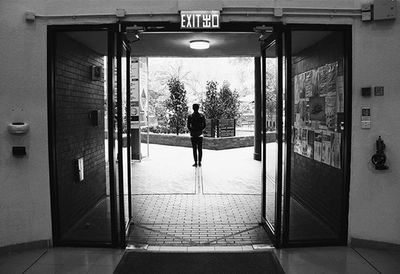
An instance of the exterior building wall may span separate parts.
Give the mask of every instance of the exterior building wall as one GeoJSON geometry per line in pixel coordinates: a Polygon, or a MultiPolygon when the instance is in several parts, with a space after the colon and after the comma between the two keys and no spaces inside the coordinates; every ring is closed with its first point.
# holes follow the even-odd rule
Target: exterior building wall
{"type": "MultiPolygon", "coordinates": [[[[109,1],[80,1],[75,3],[67,0],[46,1],[42,0],[2,0],[0,4],[0,79],[0,180],[0,246],[51,238],[51,222],[48,151],[47,102],[47,59],[46,28],[48,24],[102,23],[116,22],[116,17],[75,19],[71,18],[51,19],[38,19],[33,23],[26,23],[23,17],[25,12],[30,10],[40,14],[56,14],[115,13],[115,8],[125,8],[128,13],[177,13],[179,9],[206,8],[210,5],[219,5],[225,7],[242,7],[291,6],[295,5],[300,7],[359,8],[365,0],[305,1],[225,1],[125,1],[121,0],[109,1]],[[9,135],[6,130],[7,123],[15,121],[22,121],[30,123],[31,129],[27,135],[19,137],[9,135]],[[22,159],[11,157],[11,145],[26,145],[28,155],[22,159]]],[[[359,238],[400,244],[400,186],[399,182],[400,172],[396,167],[400,165],[400,143],[398,139],[400,132],[398,109],[400,102],[400,94],[397,89],[400,85],[399,69],[400,61],[398,55],[400,36],[400,17],[395,21],[362,23],[359,18],[319,17],[292,16],[276,18],[263,15],[243,16],[242,20],[271,22],[282,21],[288,23],[353,24],[353,109],[349,228],[349,237],[359,238]],[[370,159],[375,150],[375,141],[380,134],[386,144],[386,151],[390,167],[388,171],[378,172],[373,169],[370,163],[370,159]],[[385,86],[385,96],[381,97],[362,98],[360,94],[361,86],[385,86]],[[372,112],[372,129],[362,130],[360,126],[361,107],[365,105],[370,105],[372,112]]],[[[178,16],[165,15],[156,18],[178,20],[178,16]]],[[[156,20],[149,17],[137,15],[134,20],[156,20]]],[[[229,20],[231,16],[225,16],[223,20],[229,20]]]]}

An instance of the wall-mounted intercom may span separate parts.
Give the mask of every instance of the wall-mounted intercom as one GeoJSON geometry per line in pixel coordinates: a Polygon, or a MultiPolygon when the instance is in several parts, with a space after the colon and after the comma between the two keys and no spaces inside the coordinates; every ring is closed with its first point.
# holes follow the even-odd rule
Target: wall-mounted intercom
{"type": "Polygon", "coordinates": [[[364,129],[370,129],[371,127],[371,108],[368,106],[364,106],[366,107],[362,107],[361,112],[361,128],[364,129]]]}
{"type": "Polygon", "coordinates": [[[97,81],[101,80],[102,76],[102,67],[100,66],[92,66],[91,69],[91,77],[92,81],[97,81]]]}
{"type": "Polygon", "coordinates": [[[78,158],[77,162],[78,174],[79,182],[83,182],[84,180],[84,158],[82,157],[80,158],[78,158]]]}
{"type": "Polygon", "coordinates": [[[100,116],[101,118],[100,110],[93,110],[89,112],[89,118],[91,122],[92,126],[99,126],[100,122],[100,116]]]}

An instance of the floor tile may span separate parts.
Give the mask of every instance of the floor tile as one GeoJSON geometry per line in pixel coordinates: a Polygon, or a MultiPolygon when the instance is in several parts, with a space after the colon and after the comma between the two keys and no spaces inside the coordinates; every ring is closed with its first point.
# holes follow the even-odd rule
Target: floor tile
{"type": "Polygon", "coordinates": [[[55,252],[49,252],[45,254],[38,260],[37,264],[42,265],[71,265],[75,266],[86,265],[90,265],[94,264],[100,255],[98,254],[80,254],[79,252],[75,253],[72,253],[72,251],[69,251],[65,253],[58,252],[54,253],[55,252]]]}
{"type": "Polygon", "coordinates": [[[350,248],[344,247],[317,247],[315,248],[301,248],[281,249],[275,251],[279,260],[284,264],[306,264],[316,262],[320,263],[321,265],[328,264],[344,263],[349,264],[360,264],[365,263],[365,260],[354,251],[350,248]]]}
{"type": "Polygon", "coordinates": [[[286,274],[376,274],[380,272],[375,271],[372,267],[367,264],[332,264],[328,265],[324,264],[320,264],[316,262],[317,263],[291,264],[281,264],[286,274]]]}
{"type": "Polygon", "coordinates": [[[101,254],[99,255],[94,263],[95,266],[117,266],[123,256],[124,253],[120,253],[118,254],[101,254]]]}
{"type": "Polygon", "coordinates": [[[25,270],[29,268],[30,264],[22,263],[14,264],[16,263],[4,263],[0,265],[0,274],[20,274],[24,272],[25,270]]]}
{"type": "Polygon", "coordinates": [[[0,266],[4,263],[6,262],[12,264],[31,264],[37,260],[45,253],[46,253],[46,249],[35,249],[37,250],[33,250],[18,252],[13,252],[0,256],[0,266]]]}
{"type": "Polygon", "coordinates": [[[87,265],[47,265],[35,264],[24,273],[25,274],[86,274],[89,270],[89,266],[87,265]]]}
{"type": "Polygon", "coordinates": [[[358,253],[367,260],[377,269],[382,273],[395,274],[400,273],[400,251],[393,251],[382,249],[360,248],[354,248],[358,253]]]}
{"type": "Polygon", "coordinates": [[[116,266],[109,266],[111,265],[104,266],[94,265],[89,268],[88,274],[113,274],[113,273],[116,268],[116,266]]]}

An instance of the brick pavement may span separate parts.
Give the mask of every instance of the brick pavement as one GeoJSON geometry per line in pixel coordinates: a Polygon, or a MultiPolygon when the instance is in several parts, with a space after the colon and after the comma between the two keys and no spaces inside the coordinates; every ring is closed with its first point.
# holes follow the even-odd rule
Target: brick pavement
{"type": "Polygon", "coordinates": [[[128,244],[134,244],[194,246],[271,244],[265,231],[259,224],[261,217],[261,163],[252,159],[253,148],[246,148],[218,151],[205,150],[203,158],[204,162],[201,168],[191,168],[191,148],[150,145],[150,158],[145,159],[141,162],[135,162],[132,167],[133,193],[132,197],[133,209],[133,224],[129,230],[128,244]]]}
{"type": "Polygon", "coordinates": [[[261,213],[260,203],[261,195],[200,195],[134,195],[133,200],[134,215],[133,220],[135,225],[131,226],[128,241],[131,244],[168,245],[244,245],[266,243],[271,243],[264,230],[259,224],[261,213]]]}

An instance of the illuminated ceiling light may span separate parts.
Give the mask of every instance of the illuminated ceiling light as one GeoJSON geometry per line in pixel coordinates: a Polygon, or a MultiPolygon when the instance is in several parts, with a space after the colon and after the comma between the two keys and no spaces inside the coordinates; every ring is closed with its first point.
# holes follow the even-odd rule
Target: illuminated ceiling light
{"type": "Polygon", "coordinates": [[[204,49],[208,49],[210,45],[209,41],[205,40],[194,40],[190,41],[190,48],[193,49],[201,50],[204,49]]]}

